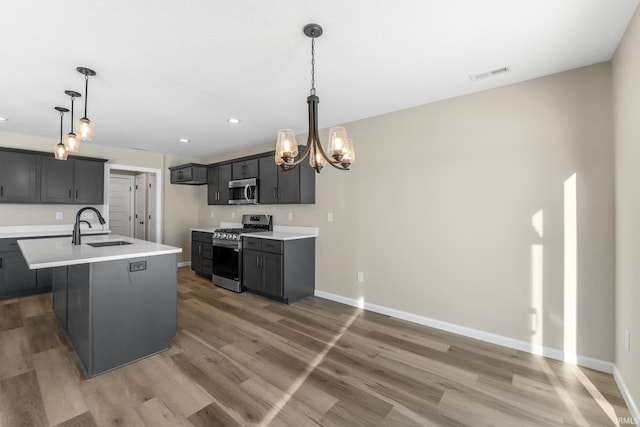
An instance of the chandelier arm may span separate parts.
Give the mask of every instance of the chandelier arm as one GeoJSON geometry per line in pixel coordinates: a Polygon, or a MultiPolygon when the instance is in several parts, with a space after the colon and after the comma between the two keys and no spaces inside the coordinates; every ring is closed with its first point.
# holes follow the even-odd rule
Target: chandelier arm
{"type": "Polygon", "coordinates": [[[311,147],[310,138],[308,138],[306,147],[301,156],[297,160],[292,163],[288,164],[284,163],[279,166],[284,170],[292,169],[294,167],[301,163],[309,155],[311,147]]]}

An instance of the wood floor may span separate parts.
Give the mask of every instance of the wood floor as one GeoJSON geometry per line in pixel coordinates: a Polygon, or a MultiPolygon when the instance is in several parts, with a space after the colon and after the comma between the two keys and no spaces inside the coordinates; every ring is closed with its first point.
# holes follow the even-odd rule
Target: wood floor
{"type": "Polygon", "coordinates": [[[167,351],[86,381],[50,310],[50,294],[0,302],[0,426],[232,426],[441,426],[614,426],[618,417],[631,417],[611,376],[451,334],[317,298],[310,298],[289,307],[248,293],[236,294],[213,286],[184,267],[179,272],[178,332],[167,351]]]}

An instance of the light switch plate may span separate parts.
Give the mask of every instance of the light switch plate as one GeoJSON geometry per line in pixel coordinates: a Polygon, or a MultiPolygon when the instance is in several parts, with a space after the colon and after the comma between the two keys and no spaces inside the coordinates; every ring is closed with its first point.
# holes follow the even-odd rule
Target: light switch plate
{"type": "Polygon", "coordinates": [[[55,216],[56,218],[56,220],[61,220],[63,219],[63,215],[62,212],[56,212],[55,216]]]}

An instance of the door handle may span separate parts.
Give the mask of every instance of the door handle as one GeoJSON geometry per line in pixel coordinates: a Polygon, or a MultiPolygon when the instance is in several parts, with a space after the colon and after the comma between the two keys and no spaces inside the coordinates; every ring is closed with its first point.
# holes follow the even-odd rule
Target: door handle
{"type": "Polygon", "coordinates": [[[139,224],[142,225],[145,223],[142,221],[141,220],[139,224]]]}

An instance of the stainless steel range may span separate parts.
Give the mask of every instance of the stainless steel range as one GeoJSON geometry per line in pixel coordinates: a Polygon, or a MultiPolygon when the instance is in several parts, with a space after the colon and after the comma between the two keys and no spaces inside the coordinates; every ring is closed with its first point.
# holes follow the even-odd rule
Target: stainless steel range
{"type": "Polygon", "coordinates": [[[213,234],[213,284],[237,292],[242,292],[241,280],[242,270],[242,242],[241,235],[247,233],[269,231],[273,230],[272,220],[272,216],[261,214],[257,215],[243,215],[242,220],[242,228],[238,228],[216,229],[213,234]]]}

